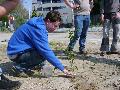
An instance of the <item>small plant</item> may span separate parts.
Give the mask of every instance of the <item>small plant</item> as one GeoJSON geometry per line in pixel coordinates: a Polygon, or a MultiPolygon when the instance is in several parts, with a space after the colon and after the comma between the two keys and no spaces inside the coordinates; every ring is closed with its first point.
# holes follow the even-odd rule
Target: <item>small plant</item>
{"type": "MultiPolygon", "coordinates": [[[[73,71],[76,69],[78,69],[77,66],[74,66],[75,62],[74,63],[75,57],[75,53],[71,52],[66,49],[66,50],[65,49],[65,45],[66,44],[62,43],[56,41],[52,41],[51,40],[50,45],[53,50],[59,51],[64,50],[65,50],[65,51],[66,56],[67,54],[67,59],[69,60],[70,66],[70,70],[73,71]]],[[[73,36],[70,34],[72,34],[71,31],[69,35],[73,36]]],[[[69,38],[71,38],[70,36],[69,38]]],[[[55,70],[55,69],[54,68],[54,70],[55,70]]]]}
{"type": "Polygon", "coordinates": [[[73,31],[69,30],[69,32],[68,30],[69,34],[68,38],[71,40],[73,39],[73,33],[74,35],[73,31]]]}
{"type": "Polygon", "coordinates": [[[73,65],[75,64],[74,59],[75,61],[75,56],[76,56],[74,52],[72,51],[68,51],[66,48],[65,53],[66,54],[70,64],[70,70],[73,71],[76,69],[78,70],[77,66],[73,65]]]}
{"type": "Polygon", "coordinates": [[[60,51],[65,49],[65,44],[57,41],[52,41],[51,40],[50,45],[53,50],[60,51]]]}
{"type": "MultiPolygon", "coordinates": [[[[74,62],[76,54],[75,56],[75,53],[73,51],[69,51],[68,49],[69,48],[65,49],[65,54],[66,54],[70,64],[70,68],[73,72],[76,68],[78,70],[77,66],[74,66],[75,62],[74,62]]],[[[73,33],[74,35],[73,31],[70,31],[69,29],[69,36],[68,37],[71,41],[73,38],[73,33]]]]}

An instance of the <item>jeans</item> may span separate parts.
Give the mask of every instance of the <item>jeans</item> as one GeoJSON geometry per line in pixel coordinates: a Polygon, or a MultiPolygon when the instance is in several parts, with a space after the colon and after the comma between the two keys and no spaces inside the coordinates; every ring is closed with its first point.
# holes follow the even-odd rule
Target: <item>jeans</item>
{"type": "Polygon", "coordinates": [[[116,23],[116,19],[118,18],[106,18],[104,22],[103,29],[103,37],[101,45],[100,51],[105,51],[109,52],[107,51],[116,52],[118,49],[118,42],[120,34],[120,24],[118,23],[116,23]],[[110,26],[112,23],[113,33],[113,38],[110,50],[109,49],[109,34],[110,26]]]}
{"type": "Polygon", "coordinates": [[[41,67],[45,64],[45,60],[41,55],[40,56],[38,52],[37,54],[37,51],[34,50],[27,52],[20,55],[15,59],[11,61],[15,62],[14,66],[21,71],[24,70],[28,70],[29,68],[29,70],[33,68],[34,68],[34,67],[39,65],[41,67]]]}
{"type": "Polygon", "coordinates": [[[67,46],[73,49],[75,44],[76,44],[76,43],[79,38],[79,47],[80,45],[79,50],[81,51],[85,48],[85,44],[87,32],[90,24],[90,15],[78,15],[74,16],[74,19],[75,29],[73,38],[71,39],[69,45],[67,46]]]}

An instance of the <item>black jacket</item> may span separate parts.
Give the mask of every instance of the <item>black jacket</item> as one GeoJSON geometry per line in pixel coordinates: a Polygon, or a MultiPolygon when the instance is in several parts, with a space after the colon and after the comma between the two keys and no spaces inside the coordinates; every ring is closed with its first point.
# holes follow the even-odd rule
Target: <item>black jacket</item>
{"type": "Polygon", "coordinates": [[[120,0],[101,0],[100,7],[101,7],[100,12],[106,14],[111,13],[115,13],[120,11],[120,0]]]}

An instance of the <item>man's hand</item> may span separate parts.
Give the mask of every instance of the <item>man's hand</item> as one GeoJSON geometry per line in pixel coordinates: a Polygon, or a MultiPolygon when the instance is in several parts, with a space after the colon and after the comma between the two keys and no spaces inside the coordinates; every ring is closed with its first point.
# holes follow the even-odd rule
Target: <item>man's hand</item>
{"type": "Polygon", "coordinates": [[[78,4],[74,4],[74,8],[73,9],[81,8],[80,7],[80,5],[78,4]]]}
{"type": "Polygon", "coordinates": [[[71,3],[70,8],[75,9],[76,9],[80,7],[78,4],[71,3]]]}
{"type": "Polygon", "coordinates": [[[63,72],[66,76],[73,77],[76,75],[66,69],[64,69],[63,72]]]}
{"type": "Polygon", "coordinates": [[[120,18],[120,12],[117,12],[116,14],[116,18],[120,18]]]}

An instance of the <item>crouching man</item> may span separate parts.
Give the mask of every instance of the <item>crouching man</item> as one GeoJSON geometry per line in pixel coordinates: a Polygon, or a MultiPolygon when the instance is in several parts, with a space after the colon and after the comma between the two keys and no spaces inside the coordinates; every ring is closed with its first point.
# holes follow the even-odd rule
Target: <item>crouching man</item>
{"type": "Polygon", "coordinates": [[[52,32],[57,29],[57,28],[60,24],[61,20],[61,16],[59,12],[55,11],[51,11],[49,12],[48,12],[45,18],[41,17],[35,17],[31,19],[27,22],[18,28],[14,33],[11,38],[8,44],[7,51],[7,52],[9,59],[16,63],[15,64],[14,67],[13,65],[14,70],[21,72],[28,72],[33,68],[38,65],[42,65],[44,62],[46,60],[54,66],[60,70],[66,75],[73,75],[65,69],[63,65],[60,61],[54,54],[50,47],[49,48],[48,36],[48,32],[52,32]]]}

